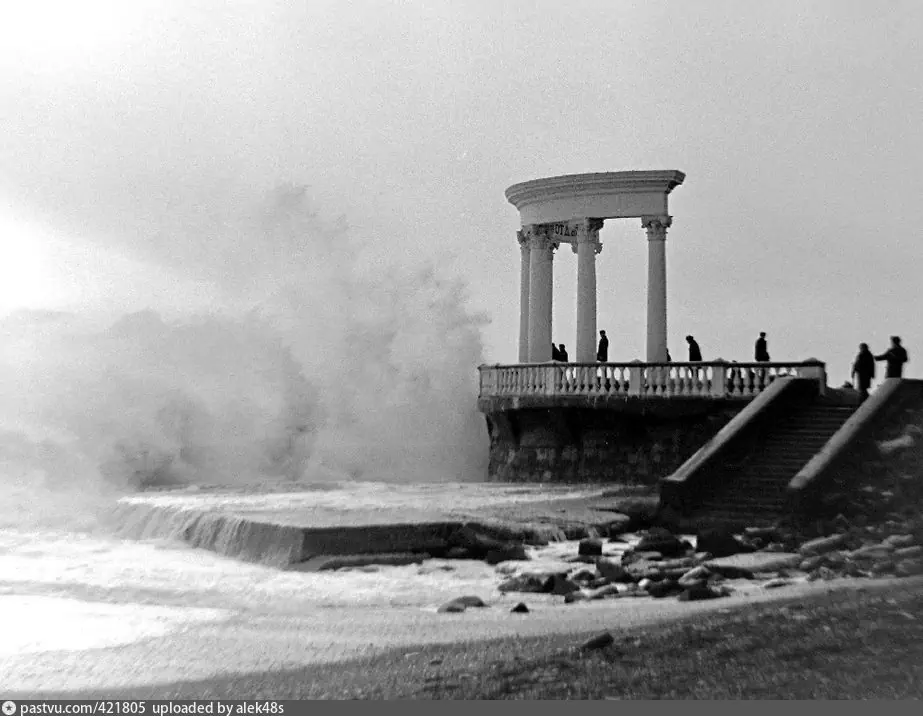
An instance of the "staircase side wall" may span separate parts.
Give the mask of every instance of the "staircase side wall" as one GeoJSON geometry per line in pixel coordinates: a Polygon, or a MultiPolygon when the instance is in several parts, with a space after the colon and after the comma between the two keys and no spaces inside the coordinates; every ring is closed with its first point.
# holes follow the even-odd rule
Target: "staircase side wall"
{"type": "MultiPolygon", "coordinates": [[[[882,456],[877,447],[878,442],[899,437],[908,425],[920,425],[923,421],[923,380],[897,379],[886,379],[883,383],[829,441],[822,451],[801,470],[790,483],[788,490],[793,509],[803,513],[822,511],[824,503],[841,505],[849,501],[851,491],[857,482],[874,482],[874,475],[886,472],[888,463],[893,462],[882,456]]],[[[917,435],[916,443],[922,439],[917,435]]]]}

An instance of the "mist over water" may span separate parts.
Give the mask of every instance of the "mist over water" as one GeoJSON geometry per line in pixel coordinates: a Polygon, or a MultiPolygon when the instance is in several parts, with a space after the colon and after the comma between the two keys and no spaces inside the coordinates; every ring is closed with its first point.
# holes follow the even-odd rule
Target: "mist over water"
{"type": "Polygon", "coordinates": [[[80,313],[21,311],[3,318],[0,354],[0,471],[10,500],[19,506],[4,519],[58,521],[85,500],[150,485],[251,483],[265,480],[324,481],[360,480],[411,481],[479,480],[484,476],[486,450],[483,420],[476,411],[477,367],[482,358],[480,328],[485,319],[466,310],[464,285],[457,279],[441,278],[427,262],[394,262],[340,221],[330,226],[313,213],[301,188],[285,185],[256,201],[252,212],[226,228],[229,243],[214,243],[214,259],[197,265],[198,273],[215,281],[225,298],[212,311],[166,316],[153,309],[127,314],[105,323],[80,313]]]}

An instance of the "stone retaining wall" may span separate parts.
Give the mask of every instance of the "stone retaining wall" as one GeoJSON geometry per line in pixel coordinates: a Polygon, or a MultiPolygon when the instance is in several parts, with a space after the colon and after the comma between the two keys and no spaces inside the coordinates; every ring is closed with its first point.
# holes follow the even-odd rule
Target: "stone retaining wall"
{"type": "Polygon", "coordinates": [[[488,477],[490,481],[527,482],[618,483],[655,485],[659,479],[672,473],[706,441],[716,434],[745,405],[720,401],[699,401],[698,405],[673,406],[641,412],[616,409],[585,409],[565,407],[510,409],[487,413],[488,434],[490,439],[488,477]]]}

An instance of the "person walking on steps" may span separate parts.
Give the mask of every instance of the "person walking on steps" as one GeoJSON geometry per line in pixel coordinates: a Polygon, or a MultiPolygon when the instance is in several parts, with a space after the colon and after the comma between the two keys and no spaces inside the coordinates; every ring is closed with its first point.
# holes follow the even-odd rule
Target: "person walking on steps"
{"type": "Polygon", "coordinates": [[[892,335],[891,340],[892,344],[888,351],[879,356],[875,356],[875,361],[886,361],[886,378],[901,378],[904,364],[909,361],[906,349],[902,346],[900,337],[892,335]]]}
{"type": "Polygon", "coordinates": [[[859,403],[860,405],[868,398],[870,385],[875,375],[875,359],[866,343],[861,343],[859,347],[859,352],[854,362],[852,369],[852,376],[855,378],[857,387],[859,391],[859,403]]]}

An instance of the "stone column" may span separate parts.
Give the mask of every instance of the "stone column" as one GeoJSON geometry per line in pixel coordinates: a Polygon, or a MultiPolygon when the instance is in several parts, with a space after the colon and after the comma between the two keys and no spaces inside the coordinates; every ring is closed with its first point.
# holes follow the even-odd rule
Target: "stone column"
{"type": "Polygon", "coordinates": [[[596,353],[597,310],[597,291],[595,257],[603,249],[598,240],[598,232],[603,224],[602,220],[587,219],[583,223],[579,240],[571,247],[577,255],[578,268],[577,280],[576,353],[576,361],[583,363],[595,363],[596,353]]]}
{"type": "Polygon", "coordinates": [[[543,235],[537,235],[533,233],[530,239],[529,322],[529,362],[533,363],[551,361],[553,281],[553,251],[558,245],[543,235]]]}
{"type": "Polygon", "coordinates": [[[648,287],[647,320],[647,362],[665,363],[667,359],[667,318],[666,263],[665,249],[666,231],[673,221],[671,216],[644,216],[641,225],[647,230],[648,244],[648,287]]]}
{"type": "Polygon", "coordinates": [[[530,241],[522,231],[517,231],[517,237],[521,251],[521,286],[520,295],[519,354],[518,363],[529,363],[529,313],[530,291],[530,241]]]}

